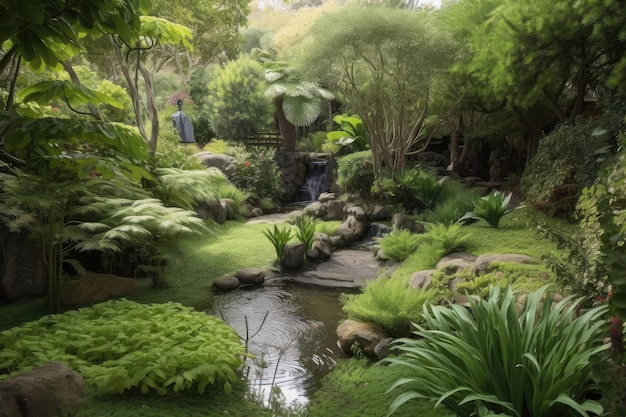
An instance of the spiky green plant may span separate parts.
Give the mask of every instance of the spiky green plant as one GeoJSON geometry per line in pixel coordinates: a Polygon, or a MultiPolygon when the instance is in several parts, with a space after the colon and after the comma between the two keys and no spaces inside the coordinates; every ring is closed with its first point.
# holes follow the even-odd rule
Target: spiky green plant
{"type": "Polygon", "coordinates": [[[465,214],[461,219],[462,220],[471,219],[487,221],[491,227],[498,228],[500,220],[506,215],[514,211],[508,207],[512,196],[512,192],[507,195],[499,191],[495,191],[488,195],[477,200],[476,201],[473,210],[465,214]]]}
{"type": "Polygon", "coordinates": [[[262,232],[274,246],[279,264],[282,264],[284,257],[284,249],[287,244],[294,236],[290,226],[288,225],[283,225],[280,227],[276,224],[274,224],[273,229],[268,229],[262,232]]]}
{"type": "Polygon", "coordinates": [[[515,298],[510,288],[503,291],[494,286],[487,301],[476,297],[470,298],[470,310],[457,304],[448,307],[424,305],[425,326],[415,325],[416,340],[406,338],[396,341],[395,349],[400,356],[386,360],[393,365],[411,368],[412,376],[397,381],[389,390],[403,387],[404,391],[391,405],[390,414],[403,404],[415,398],[425,398],[436,401],[435,407],[442,404],[462,417],[478,415],[502,415],[518,417],[586,416],[602,414],[602,406],[587,396],[594,390],[590,361],[593,357],[610,346],[602,341],[608,328],[605,318],[608,308],[600,305],[578,316],[578,307],[582,299],[567,297],[553,306],[546,286],[528,296],[523,310],[518,314],[515,298]]]}
{"type": "Polygon", "coordinates": [[[316,229],[316,219],[310,216],[305,215],[297,218],[295,222],[296,227],[297,227],[296,231],[295,236],[300,242],[304,243],[307,251],[312,247],[314,241],[314,237],[316,229]]]}

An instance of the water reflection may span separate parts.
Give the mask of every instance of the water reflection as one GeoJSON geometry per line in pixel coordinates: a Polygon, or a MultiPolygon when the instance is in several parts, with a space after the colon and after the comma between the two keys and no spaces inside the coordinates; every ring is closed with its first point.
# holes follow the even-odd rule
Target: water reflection
{"type": "Polygon", "coordinates": [[[295,400],[305,403],[309,395],[318,389],[322,377],[332,370],[336,360],[344,355],[337,345],[336,328],[341,316],[341,306],[338,300],[340,294],[347,290],[304,285],[286,282],[279,278],[271,278],[262,287],[242,288],[226,293],[216,295],[211,313],[221,317],[245,339],[249,338],[249,351],[255,355],[255,359],[250,362],[249,379],[251,388],[267,398],[272,385],[280,387],[288,402],[295,400]]]}

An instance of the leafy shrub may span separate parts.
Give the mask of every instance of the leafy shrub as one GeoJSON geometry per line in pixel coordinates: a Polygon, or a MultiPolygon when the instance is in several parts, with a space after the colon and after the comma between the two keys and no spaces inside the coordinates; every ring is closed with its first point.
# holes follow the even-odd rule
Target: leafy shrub
{"type": "Polygon", "coordinates": [[[264,198],[268,198],[275,200],[283,185],[280,179],[280,171],[275,159],[275,149],[271,148],[252,148],[248,151],[241,147],[234,148],[233,155],[235,159],[229,168],[227,174],[231,182],[248,193],[257,202],[264,198]]]}
{"type": "Polygon", "coordinates": [[[537,153],[533,159],[527,164],[520,183],[521,189],[529,202],[537,203],[554,211],[564,211],[568,216],[573,213],[576,201],[575,196],[561,201],[555,201],[553,197],[553,191],[569,184],[576,184],[576,189],[580,192],[583,188],[591,185],[596,178],[602,162],[599,154],[607,151],[608,139],[615,137],[619,131],[624,128],[624,115],[623,104],[609,104],[604,110],[602,115],[596,119],[577,119],[575,124],[564,124],[559,126],[548,135],[540,141],[537,153]]]}
{"type": "Polygon", "coordinates": [[[361,294],[351,294],[342,296],[343,310],[351,319],[377,324],[394,337],[405,336],[409,334],[411,322],[422,322],[421,312],[424,304],[432,302],[437,299],[436,293],[430,290],[423,291],[417,288],[409,288],[407,280],[390,278],[381,278],[367,284],[363,289],[361,294]]]}
{"type": "Polygon", "coordinates": [[[177,392],[195,387],[199,393],[205,392],[206,388],[220,386],[228,393],[231,389],[231,384],[237,380],[236,370],[241,365],[245,350],[237,334],[220,319],[175,303],[144,305],[125,300],[106,302],[57,315],[47,316],[0,333],[0,379],[11,377],[50,361],[61,361],[83,376],[87,384],[94,387],[100,394],[121,393],[138,387],[143,394],[153,389],[162,395],[172,390],[177,392]]]}
{"type": "Polygon", "coordinates": [[[512,192],[505,196],[501,191],[495,191],[490,194],[475,201],[473,210],[465,214],[461,219],[462,220],[470,219],[487,221],[491,227],[498,228],[500,220],[506,215],[512,212],[514,210],[509,208],[509,205],[512,194],[512,192]]]}
{"type": "Polygon", "coordinates": [[[412,169],[406,169],[401,172],[396,174],[391,178],[387,177],[378,179],[374,186],[374,192],[378,195],[389,200],[391,204],[401,204],[408,211],[418,209],[432,209],[439,200],[439,197],[444,187],[447,177],[438,180],[433,173],[417,168],[412,169]]]}
{"type": "Polygon", "coordinates": [[[345,114],[334,116],[333,121],[341,126],[341,130],[327,132],[326,136],[331,145],[329,146],[333,149],[332,145],[352,148],[352,150],[357,152],[366,150],[368,145],[366,129],[360,117],[356,115],[349,116],[345,114]]]}
{"type": "Polygon", "coordinates": [[[132,124],[134,122],[135,118],[132,102],[128,93],[124,88],[108,80],[102,80],[97,87],[97,91],[110,96],[122,104],[123,108],[117,108],[107,104],[102,104],[99,109],[102,117],[106,120],[128,124],[132,124]]]}
{"type": "Polygon", "coordinates": [[[390,259],[399,262],[406,260],[409,256],[415,252],[422,242],[422,236],[412,233],[408,230],[404,229],[395,230],[379,239],[378,242],[385,256],[390,259]]]}
{"type": "Polygon", "coordinates": [[[216,133],[213,131],[209,117],[208,113],[205,109],[201,109],[196,116],[191,119],[194,131],[194,137],[199,146],[203,147],[209,142],[216,137],[216,133]]]}
{"type": "Polygon", "coordinates": [[[226,139],[240,140],[265,129],[271,125],[273,110],[271,100],[264,95],[263,73],[264,73],[262,65],[247,56],[242,56],[238,59],[230,62],[225,66],[215,69],[212,79],[208,86],[208,94],[204,105],[213,130],[219,138],[226,139]]]}
{"type": "Polygon", "coordinates": [[[415,325],[417,339],[402,339],[397,341],[396,350],[400,353],[399,357],[386,360],[394,365],[406,367],[411,370],[411,376],[397,381],[390,389],[404,387],[405,392],[398,396],[391,407],[391,412],[412,398],[431,398],[461,416],[480,415],[508,415],[542,417],[572,415],[576,412],[588,417],[588,412],[602,414],[602,408],[596,401],[587,399],[593,388],[590,360],[609,346],[602,342],[606,325],[603,317],[607,312],[607,306],[596,307],[577,318],[575,309],[580,302],[568,297],[553,306],[542,299],[551,299],[545,288],[529,295],[522,311],[518,316],[515,299],[510,289],[502,291],[496,286],[487,300],[471,297],[469,310],[457,304],[448,307],[424,305],[425,327],[415,325]]]}
{"type": "MultiPolygon", "coordinates": [[[[578,229],[572,232],[567,232],[549,227],[544,223],[540,223],[536,226],[545,236],[554,242],[561,251],[557,252],[550,251],[545,253],[542,258],[554,273],[556,277],[556,282],[560,290],[586,298],[582,304],[585,308],[589,307],[598,299],[605,299],[608,294],[608,276],[609,268],[607,264],[603,262],[600,246],[599,231],[597,225],[593,226],[583,221],[578,225],[578,229]]],[[[586,199],[584,190],[581,199],[586,199]]]]}
{"type": "Polygon", "coordinates": [[[234,213],[243,216],[244,214],[244,205],[249,197],[247,193],[239,189],[234,185],[225,179],[225,181],[217,183],[215,193],[218,199],[228,199],[232,201],[232,205],[231,207],[234,213]]]}
{"type": "Polygon", "coordinates": [[[302,138],[297,141],[297,149],[300,151],[315,152],[319,152],[336,153],[336,151],[329,150],[325,148],[326,132],[324,131],[316,131],[308,134],[306,138],[302,138]]]}
{"type": "Polygon", "coordinates": [[[366,151],[357,152],[338,158],[338,174],[337,183],[347,191],[345,192],[356,194],[361,197],[366,198],[371,197],[371,189],[374,182],[374,172],[372,164],[372,157],[371,150],[366,151]]]}
{"type": "Polygon", "coordinates": [[[158,150],[154,158],[151,162],[155,168],[174,168],[188,170],[197,170],[204,169],[199,159],[192,154],[198,151],[195,146],[182,145],[166,140],[161,140],[158,144],[158,150]]]}

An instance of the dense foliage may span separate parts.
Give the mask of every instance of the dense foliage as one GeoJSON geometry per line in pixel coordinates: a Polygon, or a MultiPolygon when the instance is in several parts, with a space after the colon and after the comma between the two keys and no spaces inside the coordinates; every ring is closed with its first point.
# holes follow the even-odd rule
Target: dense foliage
{"type": "Polygon", "coordinates": [[[249,194],[251,198],[257,202],[260,202],[265,199],[270,201],[270,207],[272,201],[276,201],[283,186],[280,177],[281,174],[275,158],[277,151],[273,148],[252,148],[248,150],[242,147],[238,147],[233,150],[234,161],[227,169],[227,175],[232,183],[249,194]]]}
{"type": "Polygon", "coordinates": [[[88,385],[94,387],[98,393],[121,393],[133,389],[140,389],[144,394],[153,389],[161,394],[195,388],[199,393],[219,387],[228,393],[237,378],[236,370],[241,364],[245,350],[236,333],[221,320],[176,303],[143,305],[128,300],[107,302],[58,315],[47,316],[0,333],[0,344],[3,348],[0,354],[0,378],[7,378],[41,365],[49,361],[61,361],[82,375],[88,385]]]}
{"type": "Polygon", "coordinates": [[[208,85],[208,93],[204,104],[212,129],[219,138],[226,139],[241,140],[267,129],[271,124],[271,101],[264,95],[263,70],[262,65],[246,56],[242,56],[236,60],[214,70],[213,77],[208,85]]]}
{"type": "Polygon", "coordinates": [[[482,415],[512,415],[520,417],[564,416],[599,414],[604,410],[597,402],[587,397],[594,389],[591,373],[591,358],[609,347],[603,342],[605,323],[602,319],[608,310],[606,306],[597,307],[579,316],[575,313],[579,300],[568,297],[552,306],[550,295],[545,288],[529,295],[522,311],[518,314],[515,299],[510,289],[504,291],[495,286],[487,301],[477,298],[470,299],[471,311],[458,305],[424,307],[425,327],[416,325],[414,334],[419,338],[398,340],[396,347],[400,357],[388,359],[393,365],[411,368],[411,376],[398,380],[391,389],[403,387],[405,391],[399,395],[392,406],[392,410],[415,398],[427,398],[444,405],[461,416],[482,415]]]}
{"type": "Polygon", "coordinates": [[[342,157],[338,161],[338,174],[337,183],[344,188],[346,192],[355,194],[364,198],[369,198],[372,194],[371,190],[374,183],[374,171],[372,165],[372,150],[363,151],[352,153],[342,157]]]}

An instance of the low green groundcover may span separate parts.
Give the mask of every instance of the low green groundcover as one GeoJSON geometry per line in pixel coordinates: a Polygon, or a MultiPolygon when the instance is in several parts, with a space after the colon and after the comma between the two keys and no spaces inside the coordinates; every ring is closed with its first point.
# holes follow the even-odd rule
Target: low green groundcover
{"type": "Polygon", "coordinates": [[[205,392],[207,386],[216,387],[221,385],[228,394],[237,376],[235,371],[241,364],[246,351],[237,334],[221,320],[177,303],[153,304],[141,304],[126,300],[115,300],[57,315],[52,315],[0,332],[0,379],[4,379],[51,361],[63,362],[83,376],[87,384],[95,388],[101,394],[121,393],[136,387],[145,393],[152,389],[162,395],[171,390],[175,392],[195,387],[199,393],[205,392]]]}

